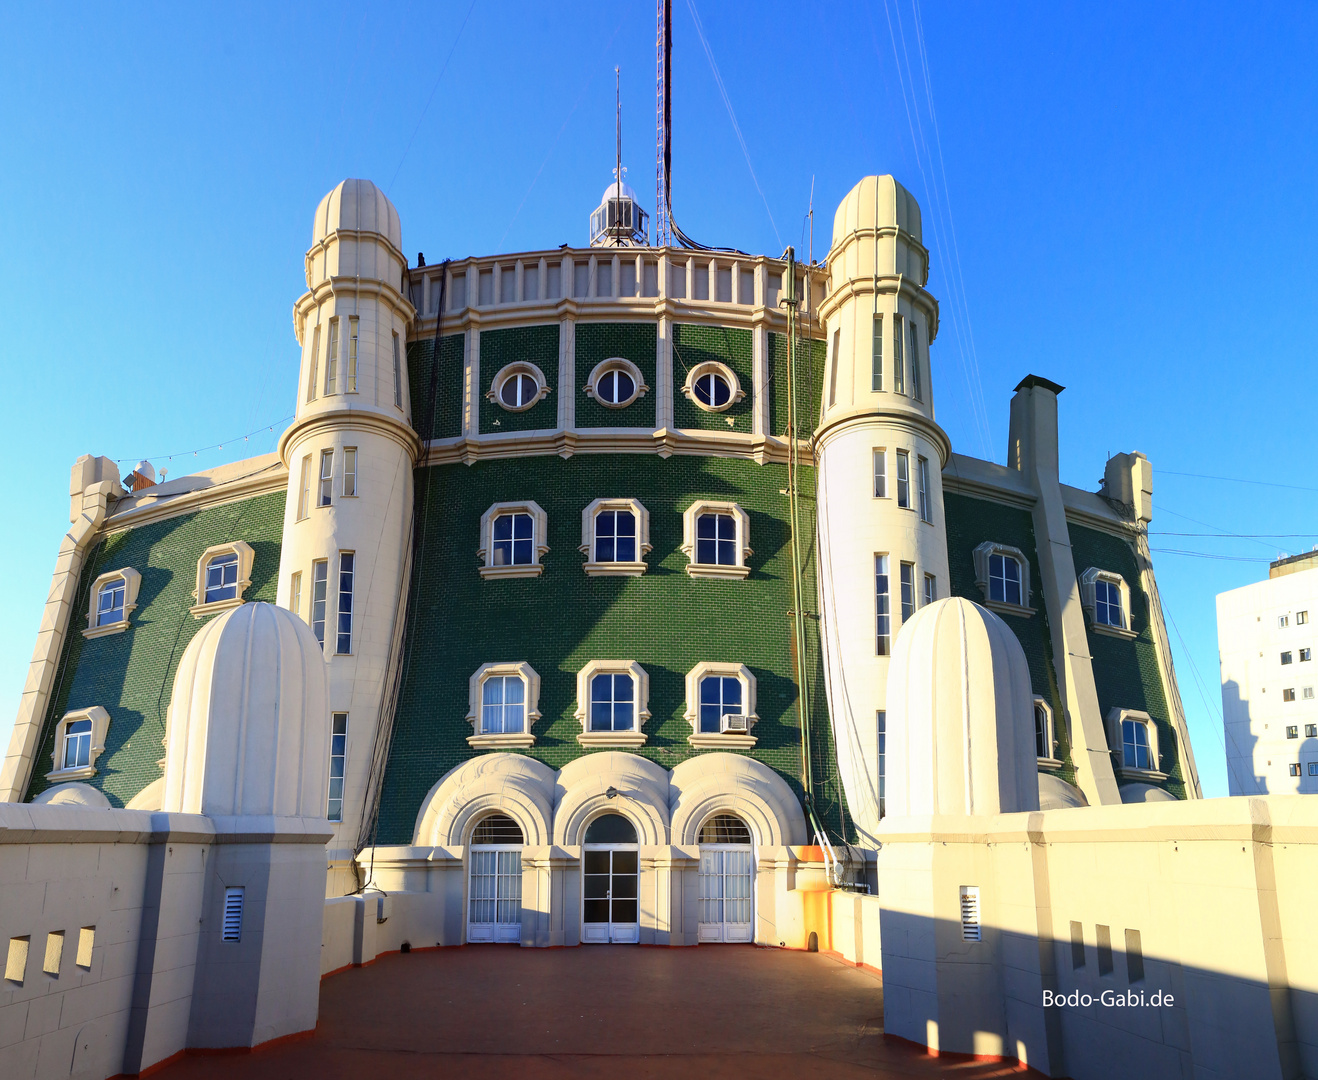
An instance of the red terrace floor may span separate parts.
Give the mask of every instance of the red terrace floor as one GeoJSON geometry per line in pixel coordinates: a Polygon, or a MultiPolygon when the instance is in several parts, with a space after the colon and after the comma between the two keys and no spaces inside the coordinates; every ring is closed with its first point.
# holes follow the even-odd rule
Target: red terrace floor
{"type": "Polygon", "coordinates": [[[672,949],[609,945],[546,950],[501,946],[473,946],[383,956],[372,965],[331,976],[322,982],[319,1024],[314,1035],[243,1055],[188,1056],[154,1074],[161,1080],[236,1078],[256,1080],[467,1077],[638,1080],[673,1077],[689,1080],[825,1077],[832,1079],[1041,1077],[1015,1065],[931,1058],[906,1044],[883,1038],[882,985],[877,976],[825,955],[735,945],[672,949]]]}

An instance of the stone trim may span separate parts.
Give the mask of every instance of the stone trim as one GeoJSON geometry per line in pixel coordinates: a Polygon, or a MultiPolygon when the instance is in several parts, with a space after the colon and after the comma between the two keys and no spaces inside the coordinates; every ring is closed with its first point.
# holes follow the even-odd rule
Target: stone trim
{"type": "Polygon", "coordinates": [[[745,579],[750,571],[746,561],[752,553],[749,534],[750,524],[749,514],[736,503],[708,500],[700,500],[691,504],[683,513],[683,540],[680,550],[688,557],[687,574],[694,577],[745,579]],[[714,564],[701,564],[696,561],[697,549],[697,520],[702,512],[718,512],[730,514],[736,521],[736,544],[737,564],[733,566],[714,564]]]}
{"type": "Polygon", "coordinates": [[[651,716],[648,706],[649,684],[648,673],[635,660],[591,660],[577,672],[577,702],[574,715],[583,727],[576,740],[584,747],[600,747],[604,746],[634,748],[644,745],[648,739],[642,729],[651,716]],[[634,711],[635,725],[633,731],[590,731],[589,727],[591,683],[595,675],[605,673],[629,674],[632,678],[634,687],[634,711]]]}
{"type": "Polygon", "coordinates": [[[111,718],[107,710],[100,706],[92,706],[87,708],[69,711],[61,719],[56,726],[52,759],[52,771],[46,774],[46,779],[55,783],[87,779],[97,774],[96,761],[105,750],[105,741],[111,718]],[[72,721],[91,720],[91,743],[88,765],[70,768],[62,768],[60,762],[64,748],[64,741],[68,726],[72,721]]]}
{"type": "Polygon", "coordinates": [[[694,666],[685,676],[686,698],[684,717],[691,726],[692,734],[688,736],[688,744],[697,748],[749,749],[758,742],[751,733],[759,718],[756,712],[756,678],[744,664],[701,662],[694,666]],[[735,677],[741,682],[743,706],[747,721],[747,733],[704,733],[699,730],[700,686],[702,680],[709,676],[735,677]]]}
{"type": "Polygon", "coordinates": [[[542,717],[538,707],[540,677],[530,664],[523,662],[484,663],[469,677],[469,711],[465,719],[472,725],[473,735],[466,739],[473,748],[529,747],[536,742],[531,728],[542,717]],[[485,733],[480,731],[483,685],[487,678],[496,676],[519,676],[525,685],[524,704],[524,732],[502,733],[485,733]]]}
{"type": "Polygon", "coordinates": [[[198,561],[196,585],[192,595],[197,603],[189,609],[194,618],[198,619],[237,608],[244,603],[243,593],[251,583],[251,574],[255,551],[245,541],[234,541],[225,544],[215,545],[205,550],[198,561]],[[231,553],[238,555],[238,570],[237,593],[234,598],[208,603],[204,601],[206,571],[211,561],[220,556],[231,553]]]}
{"type": "Polygon", "coordinates": [[[547,534],[547,513],[533,500],[493,503],[481,517],[477,557],[483,564],[479,571],[482,578],[536,577],[543,573],[542,556],[550,550],[545,542],[547,534]],[[533,520],[532,548],[533,560],[531,564],[494,566],[493,559],[492,525],[495,518],[501,515],[520,512],[529,514],[533,520]]]}
{"type": "Polygon", "coordinates": [[[136,600],[140,586],[141,574],[130,567],[101,574],[92,584],[89,596],[88,625],[82,632],[83,636],[90,639],[122,633],[131,627],[130,616],[136,605],[136,600]],[[104,586],[115,580],[122,580],[125,586],[123,616],[119,621],[101,626],[97,625],[97,609],[100,592],[104,586]]]}
{"type": "Polygon", "coordinates": [[[582,511],[582,542],[579,549],[588,558],[583,568],[587,576],[642,576],[648,567],[643,558],[653,549],[649,539],[649,518],[648,511],[639,500],[632,498],[601,498],[593,500],[582,511]],[[598,512],[610,510],[626,510],[632,512],[637,522],[637,560],[626,562],[596,562],[594,558],[594,523],[598,512]]]}

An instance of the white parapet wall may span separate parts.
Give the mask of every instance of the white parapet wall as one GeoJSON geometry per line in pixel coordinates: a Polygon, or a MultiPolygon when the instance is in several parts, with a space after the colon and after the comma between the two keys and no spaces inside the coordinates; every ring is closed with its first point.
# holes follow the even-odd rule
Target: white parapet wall
{"type": "Polygon", "coordinates": [[[1081,808],[989,816],[943,816],[886,820],[877,864],[881,891],[885,1031],[939,1051],[1017,1058],[1049,1075],[1089,1078],[1191,1076],[1278,1078],[1318,1076],[1318,925],[1313,916],[1313,889],[1318,877],[1318,802],[1300,795],[1081,808]]]}
{"type": "Polygon", "coordinates": [[[320,937],[325,869],[324,844],[331,833],[323,822],[294,818],[211,818],[203,815],[0,802],[0,949],[4,950],[5,978],[0,984],[0,1076],[8,1080],[75,1076],[97,1078],[141,1072],[190,1048],[248,1047],[314,1027],[318,1010],[320,937]],[[236,997],[248,1003],[241,1010],[231,1007],[236,997]]]}

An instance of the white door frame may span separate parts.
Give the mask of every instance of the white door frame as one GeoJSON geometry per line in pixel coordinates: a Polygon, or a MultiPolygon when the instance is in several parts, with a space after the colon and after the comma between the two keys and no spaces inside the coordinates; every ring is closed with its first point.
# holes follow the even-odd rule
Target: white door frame
{"type": "MultiPolygon", "coordinates": [[[[699,906],[703,901],[698,898],[703,879],[698,885],[697,914],[697,939],[700,943],[755,942],[757,895],[757,869],[754,845],[740,844],[700,844],[701,866],[699,878],[704,879],[709,876],[703,872],[705,854],[719,854],[719,878],[725,882],[727,878],[727,855],[735,853],[744,853],[749,858],[750,918],[749,923],[729,923],[725,918],[715,923],[701,923],[699,906]]],[[[725,900],[720,896],[720,911],[726,916],[725,900]]]]}
{"type": "Polygon", "coordinates": [[[500,844],[495,845],[472,845],[468,850],[466,877],[466,940],[470,943],[488,943],[492,942],[521,943],[521,855],[523,844],[500,844]],[[495,897],[480,899],[494,904],[495,921],[490,923],[477,923],[472,920],[472,906],[473,900],[471,884],[475,866],[475,855],[491,853],[495,856],[495,897]],[[516,923],[498,921],[498,911],[500,903],[516,899],[516,923]],[[509,852],[516,853],[518,865],[516,874],[500,874],[499,869],[500,855],[509,852]],[[501,897],[498,886],[505,880],[516,880],[516,896],[501,897]]]}
{"type": "Polygon", "coordinates": [[[583,845],[581,904],[581,942],[586,943],[639,943],[640,876],[639,845],[632,843],[627,844],[610,843],[583,845]],[[609,852],[609,868],[610,886],[608,898],[610,921],[606,923],[588,923],[585,918],[586,891],[585,887],[586,871],[586,856],[588,852],[609,852]],[[612,885],[614,876],[614,855],[619,852],[629,852],[636,856],[636,894],[637,921],[629,923],[617,923],[612,921],[613,909],[612,885]]]}

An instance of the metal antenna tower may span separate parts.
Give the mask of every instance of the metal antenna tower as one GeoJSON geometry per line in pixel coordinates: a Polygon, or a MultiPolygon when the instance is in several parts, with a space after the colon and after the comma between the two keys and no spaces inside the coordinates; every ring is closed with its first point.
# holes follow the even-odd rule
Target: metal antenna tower
{"type": "Polygon", "coordinates": [[[655,234],[655,247],[672,246],[672,237],[670,205],[671,143],[670,125],[671,111],[671,0],[657,0],[657,71],[656,88],[657,110],[655,234]]]}

